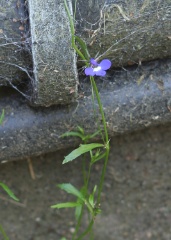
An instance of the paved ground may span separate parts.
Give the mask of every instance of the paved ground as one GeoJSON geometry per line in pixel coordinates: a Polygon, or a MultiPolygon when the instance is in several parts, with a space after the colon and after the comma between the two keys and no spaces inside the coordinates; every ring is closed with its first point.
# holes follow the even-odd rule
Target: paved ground
{"type": "MultiPolygon", "coordinates": [[[[112,146],[101,205],[102,209],[102,214],[96,219],[95,228],[95,239],[102,240],[106,239],[111,240],[171,240],[171,131],[171,125],[166,126],[153,128],[130,134],[113,138],[111,141],[112,146]]],[[[65,182],[70,182],[77,186],[81,186],[81,165],[80,161],[66,165],[61,164],[63,158],[70,149],[64,151],[60,151],[31,159],[36,179],[33,180],[30,173],[28,159],[20,161],[5,163],[0,165],[0,180],[7,184],[21,200],[18,204],[10,200],[2,190],[0,190],[0,223],[4,228],[9,236],[10,240],[57,240],[64,235],[69,238],[74,226],[72,218],[73,212],[69,210],[58,210],[50,209],[50,206],[58,202],[67,200],[67,195],[57,189],[55,184],[65,182]]],[[[98,179],[101,166],[99,162],[94,169],[92,180],[92,186],[98,179]]]]}

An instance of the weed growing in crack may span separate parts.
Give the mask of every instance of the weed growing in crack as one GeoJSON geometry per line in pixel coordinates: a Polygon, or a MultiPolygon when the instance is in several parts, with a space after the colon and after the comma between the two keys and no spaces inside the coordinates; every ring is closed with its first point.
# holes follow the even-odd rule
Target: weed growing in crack
{"type": "MultiPolygon", "coordinates": [[[[85,133],[84,129],[80,127],[75,131],[68,132],[62,135],[62,137],[79,137],[83,143],[64,158],[63,165],[74,160],[78,157],[82,155],[83,169],[83,185],[81,189],[77,188],[70,183],[63,183],[57,185],[59,188],[72,195],[76,197],[74,202],[68,202],[58,203],[50,207],[53,208],[75,208],[75,213],[76,223],[75,230],[72,236],[72,240],[80,240],[88,235],[89,239],[93,240],[93,227],[96,217],[101,211],[100,207],[101,197],[109,154],[110,147],[106,121],[104,112],[102,104],[98,90],[93,76],[105,76],[107,70],[110,68],[111,64],[110,60],[104,58],[99,64],[95,59],[91,58],[86,45],[84,41],[76,35],[75,37],[74,19],[70,11],[66,0],[64,0],[65,8],[69,19],[72,36],[71,44],[73,48],[81,59],[85,62],[85,74],[90,77],[90,81],[92,89],[92,103],[94,107],[94,97],[95,95],[98,105],[99,112],[101,116],[103,126],[102,129],[98,129],[94,134],[88,135],[85,133]],[[98,161],[103,159],[104,160],[100,178],[99,183],[95,185],[92,191],[89,191],[89,187],[91,171],[92,166],[98,161]],[[80,230],[84,214],[86,210],[89,216],[89,222],[84,231],[82,233],[80,230]],[[102,143],[90,142],[97,134],[101,134],[102,143]],[[89,161],[87,162],[85,158],[85,154],[89,153],[89,161]],[[85,167],[87,163],[88,167],[85,167]]],[[[64,237],[60,240],[67,240],[64,237]]]]}

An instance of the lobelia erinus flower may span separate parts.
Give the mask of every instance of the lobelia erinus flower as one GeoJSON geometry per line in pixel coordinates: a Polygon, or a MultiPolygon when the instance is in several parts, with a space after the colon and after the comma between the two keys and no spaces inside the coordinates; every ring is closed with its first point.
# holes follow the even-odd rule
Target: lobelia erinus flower
{"type": "Polygon", "coordinates": [[[111,66],[111,61],[107,59],[102,60],[98,65],[97,61],[95,59],[91,58],[90,61],[91,67],[89,67],[85,68],[85,71],[84,71],[87,76],[102,76],[102,77],[106,75],[106,70],[108,70],[111,66]]]}

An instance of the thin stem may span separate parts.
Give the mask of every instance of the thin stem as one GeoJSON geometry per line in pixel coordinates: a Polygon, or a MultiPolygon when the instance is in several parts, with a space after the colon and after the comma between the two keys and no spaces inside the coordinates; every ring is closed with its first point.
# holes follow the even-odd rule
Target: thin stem
{"type": "MultiPolygon", "coordinates": [[[[103,108],[98,90],[95,82],[93,77],[91,75],[90,78],[91,84],[96,96],[99,108],[99,109],[102,119],[104,129],[104,133],[106,153],[103,167],[102,171],[99,185],[98,189],[97,204],[101,203],[100,202],[101,194],[103,187],[104,180],[107,166],[109,154],[109,150],[110,146],[109,145],[109,141],[107,129],[107,126],[104,113],[103,108]]],[[[66,0],[64,0],[65,9],[66,9],[70,24],[70,26],[72,37],[72,41],[71,39],[72,46],[75,50],[78,55],[85,61],[86,66],[88,66],[88,63],[86,58],[78,48],[75,43],[75,35],[74,20],[69,10],[66,0]]],[[[94,222],[94,210],[90,204],[89,201],[85,201],[85,203],[87,206],[89,210],[89,211],[92,215],[92,219],[89,224],[87,228],[76,240],[80,240],[90,232],[91,232],[94,222]]],[[[87,179],[85,182],[85,175],[84,178],[84,185],[86,181],[86,192],[88,186],[90,171],[91,171],[91,167],[90,165],[89,170],[87,177],[87,179]]],[[[82,214],[81,214],[77,223],[76,233],[74,234],[75,237],[79,229],[82,217],[82,214]]],[[[76,9],[76,5],[75,3],[75,7],[76,9]]],[[[75,13],[74,16],[75,18],[75,13]]],[[[104,141],[103,137],[102,138],[104,141]]]]}
{"type": "Polygon", "coordinates": [[[83,238],[84,237],[91,231],[94,223],[94,220],[92,219],[89,224],[87,228],[76,240],[82,240],[83,238]]]}
{"type": "Polygon", "coordinates": [[[0,231],[2,234],[4,238],[4,240],[9,240],[9,239],[4,230],[2,226],[0,224],[0,231]]]}
{"type": "Polygon", "coordinates": [[[76,225],[75,231],[72,237],[72,240],[74,240],[79,230],[81,223],[81,222],[83,215],[83,210],[84,206],[82,204],[82,207],[81,212],[76,225]]]}
{"type": "Polygon", "coordinates": [[[100,97],[96,84],[94,80],[94,77],[90,76],[90,80],[92,84],[94,91],[95,92],[99,107],[100,113],[102,117],[102,120],[104,128],[105,137],[105,141],[107,144],[109,140],[108,137],[107,127],[104,113],[103,108],[100,97]]]}
{"type": "MultiPolygon", "coordinates": [[[[87,173],[86,175],[86,171],[85,168],[86,170],[85,161],[85,154],[84,157],[82,165],[83,175],[84,185],[86,189],[85,188],[86,192],[86,196],[87,195],[87,191],[89,190],[87,190],[90,176],[91,169],[91,165],[89,165],[88,175],[87,173]]],[[[81,223],[83,215],[83,212],[84,206],[82,205],[81,213],[78,219],[76,226],[75,231],[73,235],[72,240],[74,240],[79,230],[81,223]]],[[[85,141],[84,143],[86,143],[85,141]]]]}
{"type": "Polygon", "coordinates": [[[86,169],[85,158],[85,154],[83,157],[82,163],[82,167],[83,177],[84,185],[86,185],[86,181],[87,177],[86,178],[87,174],[86,169]]]}
{"type": "Polygon", "coordinates": [[[76,10],[77,0],[75,0],[74,11],[74,20],[75,22],[76,10]]]}
{"type": "Polygon", "coordinates": [[[100,202],[101,194],[103,187],[104,180],[107,166],[109,155],[109,149],[110,149],[109,145],[109,141],[107,127],[104,113],[103,108],[100,97],[96,84],[93,77],[91,75],[90,78],[94,91],[95,92],[99,107],[99,109],[102,119],[104,130],[105,135],[106,149],[106,154],[104,163],[101,176],[98,190],[97,201],[98,205],[100,202]]]}
{"type": "Polygon", "coordinates": [[[92,206],[91,205],[88,200],[85,200],[85,204],[89,210],[90,214],[91,212],[92,217],[94,217],[94,210],[92,206]]]}
{"type": "Polygon", "coordinates": [[[87,175],[86,184],[85,183],[86,190],[86,194],[87,192],[88,186],[91,172],[91,166],[92,166],[90,162],[89,167],[87,175]]]}
{"type": "Polygon", "coordinates": [[[72,18],[71,15],[70,11],[68,7],[68,5],[66,1],[67,0],[64,0],[65,9],[66,9],[70,24],[70,29],[73,36],[75,33],[74,23],[72,18]]]}
{"type": "MultiPolygon", "coordinates": [[[[93,89],[92,80],[91,82],[92,96],[92,101],[94,116],[94,118],[97,119],[97,116],[95,104],[94,87],[93,89]]],[[[104,139],[104,137],[102,131],[99,132],[101,132],[101,136],[104,143],[105,142],[104,139]]],[[[98,124],[98,128],[100,131],[101,128],[100,127],[99,120],[97,124],[98,124]]]]}
{"type": "MultiPolygon", "coordinates": [[[[83,163],[83,171],[84,181],[84,185],[86,189],[85,188],[86,192],[86,196],[87,194],[89,181],[91,170],[91,164],[89,165],[89,169],[86,177],[85,170],[85,158],[84,156],[83,163]]],[[[72,240],[74,240],[79,230],[81,223],[83,215],[83,210],[84,206],[82,206],[81,213],[77,222],[74,234],[73,235],[72,240]]]]}
{"type": "Polygon", "coordinates": [[[90,240],[94,240],[94,234],[93,227],[90,231],[90,240]]]}
{"type": "Polygon", "coordinates": [[[75,44],[75,35],[74,37],[75,33],[74,22],[69,9],[67,4],[66,0],[64,0],[65,9],[66,9],[70,24],[70,28],[72,36],[71,42],[72,44],[72,46],[80,57],[84,60],[87,61],[83,54],[81,52],[75,44]]]}
{"type": "Polygon", "coordinates": [[[100,182],[98,190],[97,200],[97,204],[99,204],[101,199],[101,194],[103,187],[105,175],[108,161],[109,155],[109,150],[110,149],[106,150],[106,155],[102,171],[101,175],[100,182]]]}

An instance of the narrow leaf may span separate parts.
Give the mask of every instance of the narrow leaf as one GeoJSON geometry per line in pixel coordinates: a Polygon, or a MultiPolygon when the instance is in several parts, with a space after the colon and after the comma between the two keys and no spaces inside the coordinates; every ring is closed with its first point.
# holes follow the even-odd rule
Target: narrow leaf
{"type": "Polygon", "coordinates": [[[4,240],[9,240],[9,239],[4,230],[2,226],[0,224],[0,232],[2,233],[4,240]]]}
{"type": "Polygon", "coordinates": [[[5,112],[3,108],[0,118],[0,124],[1,126],[4,120],[5,114],[5,112]]]}
{"type": "Polygon", "coordinates": [[[69,183],[64,183],[62,184],[58,184],[58,187],[63,190],[75,196],[84,201],[85,199],[85,198],[81,192],[71,184],[69,183]]]}
{"type": "Polygon", "coordinates": [[[0,186],[5,190],[3,191],[7,191],[6,192],[10,197],[16,201],[20,201],[19,200],[14,194],[7,186],[8,185],[4,185],[6,184],[0,182],[0,186]]]}
{"type": "Polygon", "coordinates": [[[67,132],[61,135],[61,137],[75,136],[80,137],[82,140],[83,136],[81,133],[77,132],[70,131],[72,132],[67,132]]]}
{"type": "Polygon", "coordinates": [[[75,208],[75,215],[77,222],[80,216],[82,211],[83,205],[82,204],[80,205],[75,208]]]}
{"type": "Polygon", "coordinates": [[[78,42],[81,48],[84,55],[88,62],[90,59],[90,55],[87,49],[87,45],[86,44],[82,39],[77,36],[74,36],[76,41],[78,42]]]}
{"type": "Polygon", "coordinates": [[[97,131],[91,135],[90,134],[90,138],[93,138],[98,135],[101,131],[102,130],[99,130],[97,131]]]}
{"type": "Polygon", "coordinates": [[[90,194],[89,198],[89,202],[94,209],[95,204],[94,201],[94,196],[97,189],[97,187],[95,184],[92,194],[90,194]]]}
{"type": "Polygon", "coordinates": [[[59,208],[57,209],[64,208],[69,208],[81,206],[80,203],[76,202],[68,202],[64,203],[61,203],[54,205],[51,206],[51,208],[59,208]]]}
{"type": "Polygon", "coordinates": [[[81,132],[83,136],[84,134],[84,129],[79,126],[77,126],[77,127],[80,132],[80,134],[81,132]]]}
{"type": "Polygon", "coordinates": [[[63,164],[71,161],[75,159],[81,155],[92,150],[96,148],[103,147],[105,146],[102,144],[96,143],[92,143],[90,144],[84,144],[80,145],[80,147],[74,150],[68,155],[65,158],[63,162],[63,164]]]}
{"type": "Polygon", "coordinates": [[[98,161],[105,157],[106,156],[106,152],[102,154],[98,154],[100,155],[96,157],[96,156],[93,157],[91,161],[91,164],[93,164],[98,161]]]}
{"type": "Polygon", "coordinates": [[[84,136],[83,140],[86,142],[87,141],[92,138],[93,138],[101,132],[101,130],[99,130],[97,131],[91,135],[89,134],[84,136]]]}

